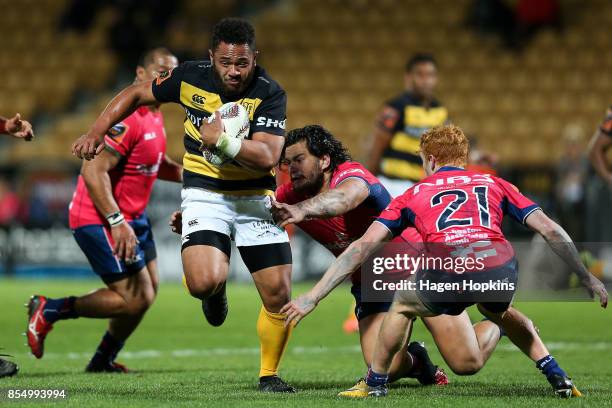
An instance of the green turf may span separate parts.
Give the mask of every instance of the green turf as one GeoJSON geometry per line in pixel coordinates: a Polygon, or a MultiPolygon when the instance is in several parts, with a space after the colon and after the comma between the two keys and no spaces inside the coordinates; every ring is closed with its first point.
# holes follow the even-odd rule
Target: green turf
{"type": "MultiPolygon", "coordinates": [[[[365,370],[357,345],[357,335],[345,335],[339,328],[351,302],[347,287],[341,287],[295,330],[282,366],[282,376],[301,390],[297,395],[273,395],[256,392],[259,361],[255,325],[260,303],[252,285],[229,284],[230,315],[223,327],[214,329],[205,323],[198,303],[177,284],[163,284],[156,303],[124,349],[129,354],[122,359],[135,373],[128,375],[90,375],[82,372],[105,327],[105,321],[82,319],[58,323],[47,339],[45,359],[36,360],[28,355],[24,337],[20,336],[26,325],[24,304],[32,292],[55,296],[83,293],[98,286],[95,281],[82,281],[0,280],[0,346],[15,356],[21,367],[18,377],[0,379],[0,388],[68,389],[69,399],[58,403],[67,406],[109,407],[154,406],[170,404],[174,406],[319,406],[376,406],[415,405],[460,407],[465,406],[612,406],[612,311],[602,311],[595,303],[523,303],[518,306],[536,322],[545,341],[560,347],[552,353],[574,379],[587,397],[580,400],[561,401],[552,396],[548,383],[527,358],[510,348],[505,338],[484,369],[473,377],[460,377],[450,374],[451,386],[422,388],[410,380],[404,380],[392,388],[388,397],[380,400],[352,401],[338,399],[335,393],[350,386],[365,370]]],[[[412,338],[425,341],[429,346],[433,359],[445,367],[428,334],[418,322],[412,338]]],[[[300,284],[294,290],[296,294],[305,291],[310,285],[300,284]]],[[[0,399],[0,406],[8,402],[0,399]]]]}

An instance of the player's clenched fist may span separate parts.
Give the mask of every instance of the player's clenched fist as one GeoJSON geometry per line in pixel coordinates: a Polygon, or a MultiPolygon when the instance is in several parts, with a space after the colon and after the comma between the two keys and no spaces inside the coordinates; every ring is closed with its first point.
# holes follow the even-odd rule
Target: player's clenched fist
{"type": "Polygon", "coordinates": [[[180,211],[177,211],[173,212],[170,218],[169,225],[173,233],[182,234],[182,212],[180,211]]]}
{"type": "Polygon", "coordinates": [[[81,159],[91,160],[97,155],[102,152],[105,146],[104,143],[104,136],[100,137],[94,135],[89,133],[80,137],[73,143],[72,148],[72,154],[76,156],[81,159]]]}

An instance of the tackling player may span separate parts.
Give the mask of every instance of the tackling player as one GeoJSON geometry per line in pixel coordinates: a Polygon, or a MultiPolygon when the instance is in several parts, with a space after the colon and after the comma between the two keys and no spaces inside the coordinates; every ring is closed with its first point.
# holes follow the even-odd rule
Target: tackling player
{"type": "Polygon", "coordinates": [[[260,390],[274,392],[296,392],[277,375],[280,361],[292,330],[283,325],[285,317],[279,310],[290,299],[291,253],[287,233],[273,222],[269,209],[270,197],[275,189],[274,167],[278,162],[284,141],[286,113],[286,92],[256,62],[255,31],[249,22],[239,19],[223,19],[214,26],[209,51],[210,61],[186,62],[163,74],[154,81],[134,85],[125,89],[112,100],[88,133],[73,143],[73,153],[80,157],[91,158],[103,148],[103,134],[139,106],[154,103],[179,103],[186,111],[184,146],[186,150],[183,160],[184,170],[182,245],[183,270],[190,295],[201,300],[204,316],[213,327],[223,324],[228,312],[226,289],[232,238],[236,243],[242,258],[251,273],[263,303],[257,323],[257,332],[261,343],[260,390]],[[224,134],[217,110],[225,103],[235,101],[245,106],[251,120],[249,136],[244,141],[224,134]],[[219,153],[229,158],[221,163],[212,159],[219,153]],[[205,120],[214,114],[216,118],[211,125],[205,120]]]}
{"type": "MultiPolygon", "coordinates": [[[[420,142],[424,169],[429,176],[392,202],[360,239],[352,243],[334,263],[313,289],[284,307],[288,324],[295,323],[311,312],[322,299],[370,256],[381,243],[399,235],[408,227],[416,227],[426,243],[427,251],[437,242],[444,243],[448,234],[468,239],[467,245],[486,242],[500,250],[498,254],[486,258],[487,269],[471,275],[473,279],[486,280],[498,278],[516,283],[516,264],[510,244],[505,240],[500,227],[503,215],[507,214],[543,235],[552,248],[574,269],[589,292],[599,296],[602,307],[607,306],[607,293],[603,284],[585,269],[571,240],[562,228],[548,218],[538,206],[516,191],[512,185],[499,178],[467,171],[463,169],[467,161],[468,143],[462,131],[454,126],[441,126],[426,132],[420,142]],[[463,204],[459,219],[455,214],[463,204]]],[[[340,394],[347,397],[385,396],[392,359],[403,343],[413,318],[419,316],[457,315],[463,313],[466,307],[478,302],[479,310],[493,321],[506,328],[509,338],[532,358],[551,384],[558,395],[565,397],[582,395],[544,347],[540,348],[530,332],[522,324],[509,324],[512,314],[509,309],[514,291],[510,290],[505,293],[506,298],[483,302],[466,296],[466,292],[450,292],[455,302],[444,302],[429,293],[418,289],[414,291],[397,292],[393,303],[382,324],[371,367],[365,381],[340,394]],[[547,354],[537,356],[537,352],[547,354]]],[[[453,282],[462,280],[463,276],[452,271],[434,270],[420,270],[412,277],[413,281],[453,282]]],[[[457,342],[457,349],[463,354],[462,348],[478,346],[477,338],[473,336],[469,342],[457,342]]],[[[471,326],[466,326],[465,333],[469,332],[471,326]]]]}
{"type": "MultiPolygon", "coordinates": [[[[43,358],[45,338],[57,321],[81,317],[110,319],[108,330],[86,368],[87,372],[127,372],[126,368],[114,360],[127,339],[136,328],[155,299],[158,285],[156,254],[150,223],[145,211],[155,179],[182,182],[182,167],[166,156],[166,137],[163,120],[158,104],[142,107],[108,130],[105,137],[104,149],[95,160],[83,162],[76,190],[69,208],[69,222],[76,241],[95,271],[107,286],[80,297],[72,296],[54,299],[39,295],[33,296],[28,304],[28,320],[27,338],[32,354],[38,358],[43,358]]],[[[149,83],[162,73],[177,66],[177,58],[164,48],[156,48],[144,54],[136,70],[135,84],[149,83]]]]}
{"type": "MultiPolygon", "coordinates": [[[[384,185],[359,163],[353,161],[342,143],[323,127],[312,125],[289,131],[281,158],[281,165],[288,168],[291,182],[281,185],[276,191],[272,211],[275,221],[282,227],[294,223],[338,257],[352,242],[359,238],[375,218],[392,200],[384,185]]],[[[449,381],[444,372],[432,364],[424,347],[419,342],[405,342],[395,357],[390,372],[391,381],[404,377],[416,378],[423,384],[445,384],[449,381]]],[[[366,302],[361,300],[361,285],[359,272],[351,275],[352,284],[351,291],[355,299],[355,314],[357,319],[363,357],[366,365],[370,365],[377,334],[385,313],[390,306],[390,302],[366,302]]]]}

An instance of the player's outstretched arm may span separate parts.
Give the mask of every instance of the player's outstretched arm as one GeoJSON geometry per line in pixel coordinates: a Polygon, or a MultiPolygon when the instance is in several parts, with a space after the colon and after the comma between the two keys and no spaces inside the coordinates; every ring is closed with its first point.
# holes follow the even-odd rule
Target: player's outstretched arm
{"type": "Polygon", "coordinates": [[[34,135],[31,124],[27,121],[22,119],[18,112],[13,118],[7,119],[0,116],[0,134],[5,134],[10,135],[16,138],[20,138],[26,141],[30,141],[33,139],[34,135]]]}
{"type": "Polygon", "coordinates": [[[298,223],[308,219],[329,218],[344,214],[360,205],[369,195],[369,188],[363,180],[358,178],[349,178],[344,181],[334,189],[328,190],[313,197],[293,205],[273,201],[271,210],[274,220],[278,223],[280,227],[284,227],[289,224],[298,223]]]}
{"type": "Polygon", "coordinates": [[[607,308],[608,294],[603,283],[589,272],[581,261],[580,256],[571,238],[561,226],[552,220],[541,210],[533,211],[526,219],[525,223],[529,228],[542,235],[554,252],[566,262],[578,276],[583,286],[588,290],[591,297],[598,296],[602,307],[607,308]]]}
{"type": "Polygon", "coordinates": [[[109,223],[112,237],[114,242],[114,253],[121,259],[131,260],[135,253],[137,238],[132,228],[124,219],[113,195],[111,181],[108,172],[115,167],[116,167],[120,160],[120,156],[108,150],[104,150],[93,161],[84,161],[81,170],[81,174],[88,190],[90,196],[97,210],[106,217],[109,223]]]}
{"type": "Polygon", "coordinates": [[[78,138],[72,145],[72,154],[82,159],[90,160],[104,149],[104,137],[108,130],[117,123],[124,119],[132,113],[139,107],[145,105],[149,105],[157,102],[152,92],[152,81],[147,81],[128,86],[117,95],[111,101],[96,120],[87,133],[78,138]]]}
{"type": "Polygon", "coordinates": [[[286,313],[285,327],[291,324],[297,325],[299,321],[311,312],[321,300],[325,297],[351,274],[370,256],[375,252],[383,242],[388,241],[391,237],[390,231],[382,224],[374,221],[361,238],[351,244],[334,262],[319,281],[310,291],[287,304],[281,309],[281,313],[286,313]]]}
{"type": "Polygon", "coordinates": [[[612,146],[612,137],[605,134],[600,130],[597,130],[589,143],[588,150],[589,158],[597,174],[609,184],[612,184],[612,174],[607,163],[606,154],[607,150],[612,146]]]}
{"type": "Polygon", "coordinates": [[[158,174],[158,178],[162,180],[176,182],[181,183],[183,180],[182,173],[183,175],[183,166],[171,159],[168,155],[164,155],[164,157],[160,165],[160,168],[158,174]]]}

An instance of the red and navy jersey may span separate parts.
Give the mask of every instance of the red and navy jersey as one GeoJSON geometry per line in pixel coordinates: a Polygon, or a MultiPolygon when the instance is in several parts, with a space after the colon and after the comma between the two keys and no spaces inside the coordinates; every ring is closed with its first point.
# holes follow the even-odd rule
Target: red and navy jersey
{"type": "Polygon", "coordinates": [[[394,237],[401,235],[407,227],[415,227],[426,246],[450,247],[465,245],[479,248],[479,252],[486,251],[487,242],[492,250],[486,261],[486,265],[492,267],[504,263],[513,256],[513,252],[501,229],[502,220],[505,214],[523,224],[529,215],[539,209],[538,205],[520,193],[514,185],[498,177],[454,167],[443,167],[434,174],[424,179],[393,200],[377,220],[388,228],[394,237]]]}
{"type": "MultiPolygon", "coordinates": [[[[363,180],[369,189],[370,194],[360,205],[345,214],[330,218],[308,220],[297,224],[301,229],[332,252],[336,256],[340,255],[352,242],[360,238],[385,207],[391,202],[391,197],[380,181],[359,163],[350,161],[339,165],[334,172],[331,179],[329,189],[334,189],[347,179],[356,178],[363,180]]],[[[294,191],[291,183],[287,183],[280,186],[276,191],[276,200],[283,203],[294,204],[306,200],[312,196],[302,195],[294,191]]]]}
{"type": "MultiPolygon", "coordinates": [[[[111,128],[105,138],[106,149],[110,150],[121,157],[119,164],[109,171],[113,195],[121,212],[129,222],[144,214],[161,163],[164,157],[166,149],[166,137],[162,113],[158,111],[154,112],[147,107],[141,107],[124,120],[111,128]]],[[[69,208],[69,220],[70,228],[74,229],[85,225],[106,224],[105,216],[99,213],[92,200],[82,176],[79,176],[76,190],[69,208]]]]}

